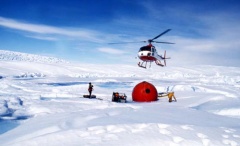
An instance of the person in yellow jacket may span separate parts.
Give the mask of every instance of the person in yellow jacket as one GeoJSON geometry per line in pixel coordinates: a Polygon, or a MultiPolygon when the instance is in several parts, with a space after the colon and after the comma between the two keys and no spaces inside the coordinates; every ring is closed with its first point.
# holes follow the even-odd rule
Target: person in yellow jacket
{"type": "Polygon", "coordinates": [[[170,92],[166,95],[168,95],[169,101],[170,102],[172,102],[172,98],[174,98],[175,103],[177,101],[175,95],[174,97],[174,92],[170,92]]]}

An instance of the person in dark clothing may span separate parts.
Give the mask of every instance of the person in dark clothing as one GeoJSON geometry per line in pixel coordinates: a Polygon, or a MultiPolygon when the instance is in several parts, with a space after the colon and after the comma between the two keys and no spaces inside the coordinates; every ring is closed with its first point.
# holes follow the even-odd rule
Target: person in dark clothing
{"type": "Polygon", "coordinates": [[[89,98],[91,98],[92,91],[93,89],[93,85],[91,83],[90,81],[88,89],[89,93],[89,98]]]}

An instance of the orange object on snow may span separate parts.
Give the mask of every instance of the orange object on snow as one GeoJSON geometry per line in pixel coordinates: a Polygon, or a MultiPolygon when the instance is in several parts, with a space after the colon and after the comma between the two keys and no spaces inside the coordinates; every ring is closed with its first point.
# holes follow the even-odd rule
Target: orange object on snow
{"type": "Polygon", "coordinates": [[[155,86],[150,83],[149,83],[145,81],[144,81],[140,83],[135,86],[132,92],[132,97],[133,101],[140,102],[147,102],[156,101],[158,98],[158,94],[156,89],[155,86]]]}

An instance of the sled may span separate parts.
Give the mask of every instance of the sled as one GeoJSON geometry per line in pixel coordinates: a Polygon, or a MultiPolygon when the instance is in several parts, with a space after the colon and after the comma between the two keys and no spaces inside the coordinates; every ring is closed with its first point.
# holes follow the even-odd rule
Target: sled
{"type": "Polygon", "coordinates": [[[163,97],[168,95],[168,93],[166,92],[160,92],[159,94],[158,92],[158,97],[163,97]]]}
{"type": "Polygon", "coordinates": [[[91,95],[91,97],[88,95],[83,95],[83,98],[96,98],[96,95],[91,95]]]}
{"type": "Polygon", "coordinates": [[[125,93],[123,93],[113,92],[112,98],[112,102],[116,102],[125,103],[127,102],[127,95],[126,97],[125,93]]]}
{"type": "Polygon", "coordinates": [[[168,96],[169,102],[170,102],[174,101],[171,99],[174,98],[175,103],[177,101],[175,96],[174,93],[175,92],[160,92],[162,93],[158,93],[158,97],[163,97],[168,96]]]}

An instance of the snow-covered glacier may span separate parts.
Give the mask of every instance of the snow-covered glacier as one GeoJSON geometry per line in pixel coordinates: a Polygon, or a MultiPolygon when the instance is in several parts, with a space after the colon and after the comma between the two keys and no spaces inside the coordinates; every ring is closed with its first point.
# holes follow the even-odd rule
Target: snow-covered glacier
{"type": "Polygon", "coordinates": [[[164,67],[166,68],[154,67],[147,69],[140,68],[136,65],[103,65],[72,63],[53,61],[37,56],[37,59],[30,60],[26,59],[30,54],[24,54],[24,59],[19,59],[15,60],[6,53],[0,53],[0,145],[4,146],[31,145],[95,145],[99,146],[112,145],[149,145],[156,146],[161,145],[184,146],[188,145],[211,146],[223,146],[228,145],[235,146],[240,145],[240,67],[211,66],[211,65],[164,67]],[[178,102],[169,103],[167,97],[161,97],[157,102],[143,103],[139,103],[132,101],[131,94],[135,85],[143,81],[147,81],[153,84],[159,92],[174,91],[178,102]],[[128,103],[117,103],[111,102],[112,93],[117,91],[126,94],[128,103]],[[87,88],[90,81],[94,86],[93,94],[99,99],[90,99],[82,98],[83,94],[88,94],[87,88]]]}

